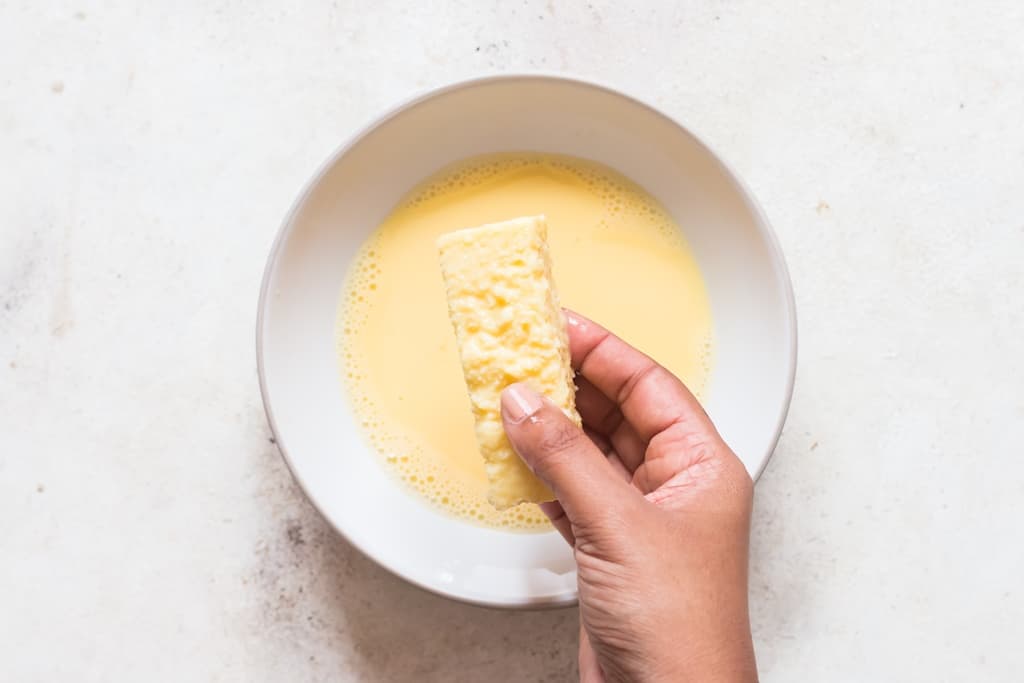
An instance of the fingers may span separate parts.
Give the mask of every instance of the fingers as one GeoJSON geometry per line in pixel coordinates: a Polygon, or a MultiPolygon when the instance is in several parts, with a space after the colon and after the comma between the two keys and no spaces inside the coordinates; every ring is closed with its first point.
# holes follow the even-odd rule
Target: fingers
{"type": "Polygon", "coordinates": [[[593,385],[590,381],[581,375],[577,375],[575,382],[577,387],[576,396],[576,407],[582,418],[585,426],[606,437],[614,433],[624,423],[624,418],[618,406],[593,385]]]}
{"type": "Polygon", "coordinates": [[[674,425],[657,435],[652,439],[648,448],[645,460],[634,472],[632,482],[642,492],[647,494],[661,487],[678,474],[689,470],[700,462],[711,458],[724,448],[716,438],[701,432],[690,432],[679,425],[674,425]]]}
{"type": "Polygon", "coordinates": [[[670,372],[599,325],[571,311],[566,311],[573,366],[602,394],[619,407],[623,415],[644,443],[673,424],[684,424],[689,431],[715,434],[714,428],[697,400],[681,381],[670,372]]]}
{"type": "MultiPolygon", "coordinates": [[[[554,527],[571,546],[575,546],[575,536],[570,521],[558,500],[539,503],[539,507],[549,519],[554,527]]],[[[606,437],[589,429],[584,425],[584,431],[587,436],[606,457],[617,475],[625,481],[633,481],[632,471],[626,469],[606,437]]]]}
{"type": "Polygon", "coordinates": [[[570,521],[560,503],[556,501],[545,502],[539,503],[539,507],[547,516],[554,527],[563,537],[570,546],[575,546],[575,540],[570,521]]]}
{"type": "Polygon", "coordinates": [[[556,406],[522,383],[510,385],[502,394],[502,412],[506,434],[515,450],[537,476],[551,488],[572,524],[585,523],[600,517],[610,507],[615,507],[617,500],[640,495],[614,468],[595,444],[556,406]]]}
{"type": "Polygon", "coordinates": [[[597,435],[605,440],[618,456],[626,469],[631,473],[643,462],[645,455],[646,441],[642,439],[630,423],[625,420],[617,405],[604,395],[584,377],[578,376],[576,380],[577,386],[576,405],[586,427],[597,434],[591,434],[593,440],[597,435]]]}

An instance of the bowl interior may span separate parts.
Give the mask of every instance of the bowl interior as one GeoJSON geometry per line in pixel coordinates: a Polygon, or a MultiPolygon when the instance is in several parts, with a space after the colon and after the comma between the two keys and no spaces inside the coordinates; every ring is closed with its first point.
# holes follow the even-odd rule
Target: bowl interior
{"type": "MultiPolygon", "coordinates": [[[[715,324],[714,363],[704,406],[753,476],[760,473],[776,443],[788,405],[795,366],[795,317],[785,264],[763,216],[732,174],[700,141],[663,115],[625,96],[591,84],[550,77],[499,77],[468,82],[437,91],[391,112],[333,157],[311,182],[286,221],[267,267],[258,328],[261,384],[271,425],[296,478],[319,510],[349,541],[387,568],[421,587],[466,601],[495,606],[567,605],[577,598],[572,555],[557,535],[505,532],[472,526],[431,509],[395,482],[368,447],[348,407],[339,378],[334,345],[335,312],[342,278],[357,248],[408,190],[442,166],[475,155],[504,151],[536,151],[566,154],[596,160],[632,178],[664,204],[684,231],[705,276],[715,324]]],[[[672,315],[672,301],[666,301],[665,315],[672,315]]]]}

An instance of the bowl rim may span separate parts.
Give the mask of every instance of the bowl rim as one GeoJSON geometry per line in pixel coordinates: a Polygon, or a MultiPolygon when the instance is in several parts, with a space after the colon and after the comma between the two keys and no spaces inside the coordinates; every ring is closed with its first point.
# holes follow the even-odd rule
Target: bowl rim
{"type": "Polygon", "coordinates": [[[752,479],[757,482],[777,447],[791,405],[795,382],[798,348],[798,333],[795,298],[788,267],[777,236],[763,209],[740,176],[707,142],[680,121],[643,100],[616,87],[580,76],[546,72],[518,72],[514,73],[484,75],[457,80],[434,88],[426,88],[389,107],[356,130],[327,157],[305,183],[280,223],[265,264],[257,306],[256,327],[256,351],[258,380],[263,407],[276,446],[291,475],[308,501],[327,524],[349,544],[384,570],[410,584],[435,595],[480,607],[535,610],[568,607],[577,604],[578,598],[537,603],[512,603],[474,599],[440,590],[385,564],[357,543],[327,515],[310,493],[285,445],[277,426],[267,387],[264,357],[264,319],[271,280],[279,259],[282,246],[293,231],[296,217],[312,193],[332,167],[354,147],[383,124],[425,101],[459,90],[492,83],[535,80],[594,89],[625,100],[663,119],[694,140],[725,173],[735,185],[745,205],[756,218],[758,232],[769,248],[776,268],[776,279],[783,292],[790,351],[787,360],[785,398],[776,417],[776,424],[769,447],[752,479]]]}

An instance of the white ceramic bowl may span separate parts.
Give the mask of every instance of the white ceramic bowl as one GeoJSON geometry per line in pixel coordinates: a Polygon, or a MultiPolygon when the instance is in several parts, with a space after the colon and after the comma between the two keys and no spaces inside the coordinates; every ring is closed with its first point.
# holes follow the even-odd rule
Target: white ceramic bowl
{"type": "Polygon", "coordinates": [[[564,606],[577,600],[572,555],[557,535],[504,532],[471,525],[429,508],[395,481],[367,446],[348,407],[335,356],[334,318],[343,276],[355,250],[408,190],[440,167],[473,155],[503,151],[540,151],[573,155],[604,163],[636,181],[663,203],[683,229],[705,275],[714,321],[714,365],[705,401],[709,414],[755,478],[761,472],[775,446],[787,411],[795,373],[796,332],[793,296],[783,257],[764,215],[738,179],[708,147],[677,122],[641,102],[607,88],[567,78],[544,76],[504,76],[475,79],[435,90],[388,111],[337,151],[309,182],[282,225],[268,261],[260,297],[257,342],[260,383],[266,411],[283,456],[312,503],[345,538],[384,567],[418,586],[456,599],[495,607],[564,606]]]}

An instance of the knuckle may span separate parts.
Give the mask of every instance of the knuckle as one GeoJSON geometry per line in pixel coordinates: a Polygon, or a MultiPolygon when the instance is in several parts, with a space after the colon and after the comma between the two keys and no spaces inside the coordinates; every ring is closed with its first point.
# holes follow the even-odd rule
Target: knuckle
{"type": "Polygon", "coordinates": [[[533,447],[534,459],[533,468],[542,475],[562,467],[571,459],[571,455],[580,445],[583,432],[574,425],[566,420],[544,420],[536,423],[537,431],[533,447]]]}
{"type": "Polygon", "coordinates": [[[568,421],[554,421],[544,425],[542,432],[538,441],[538,446],[544,453],[555,454],[565,453],[577,447],[580,442],[581,431],[568,421]]]}

